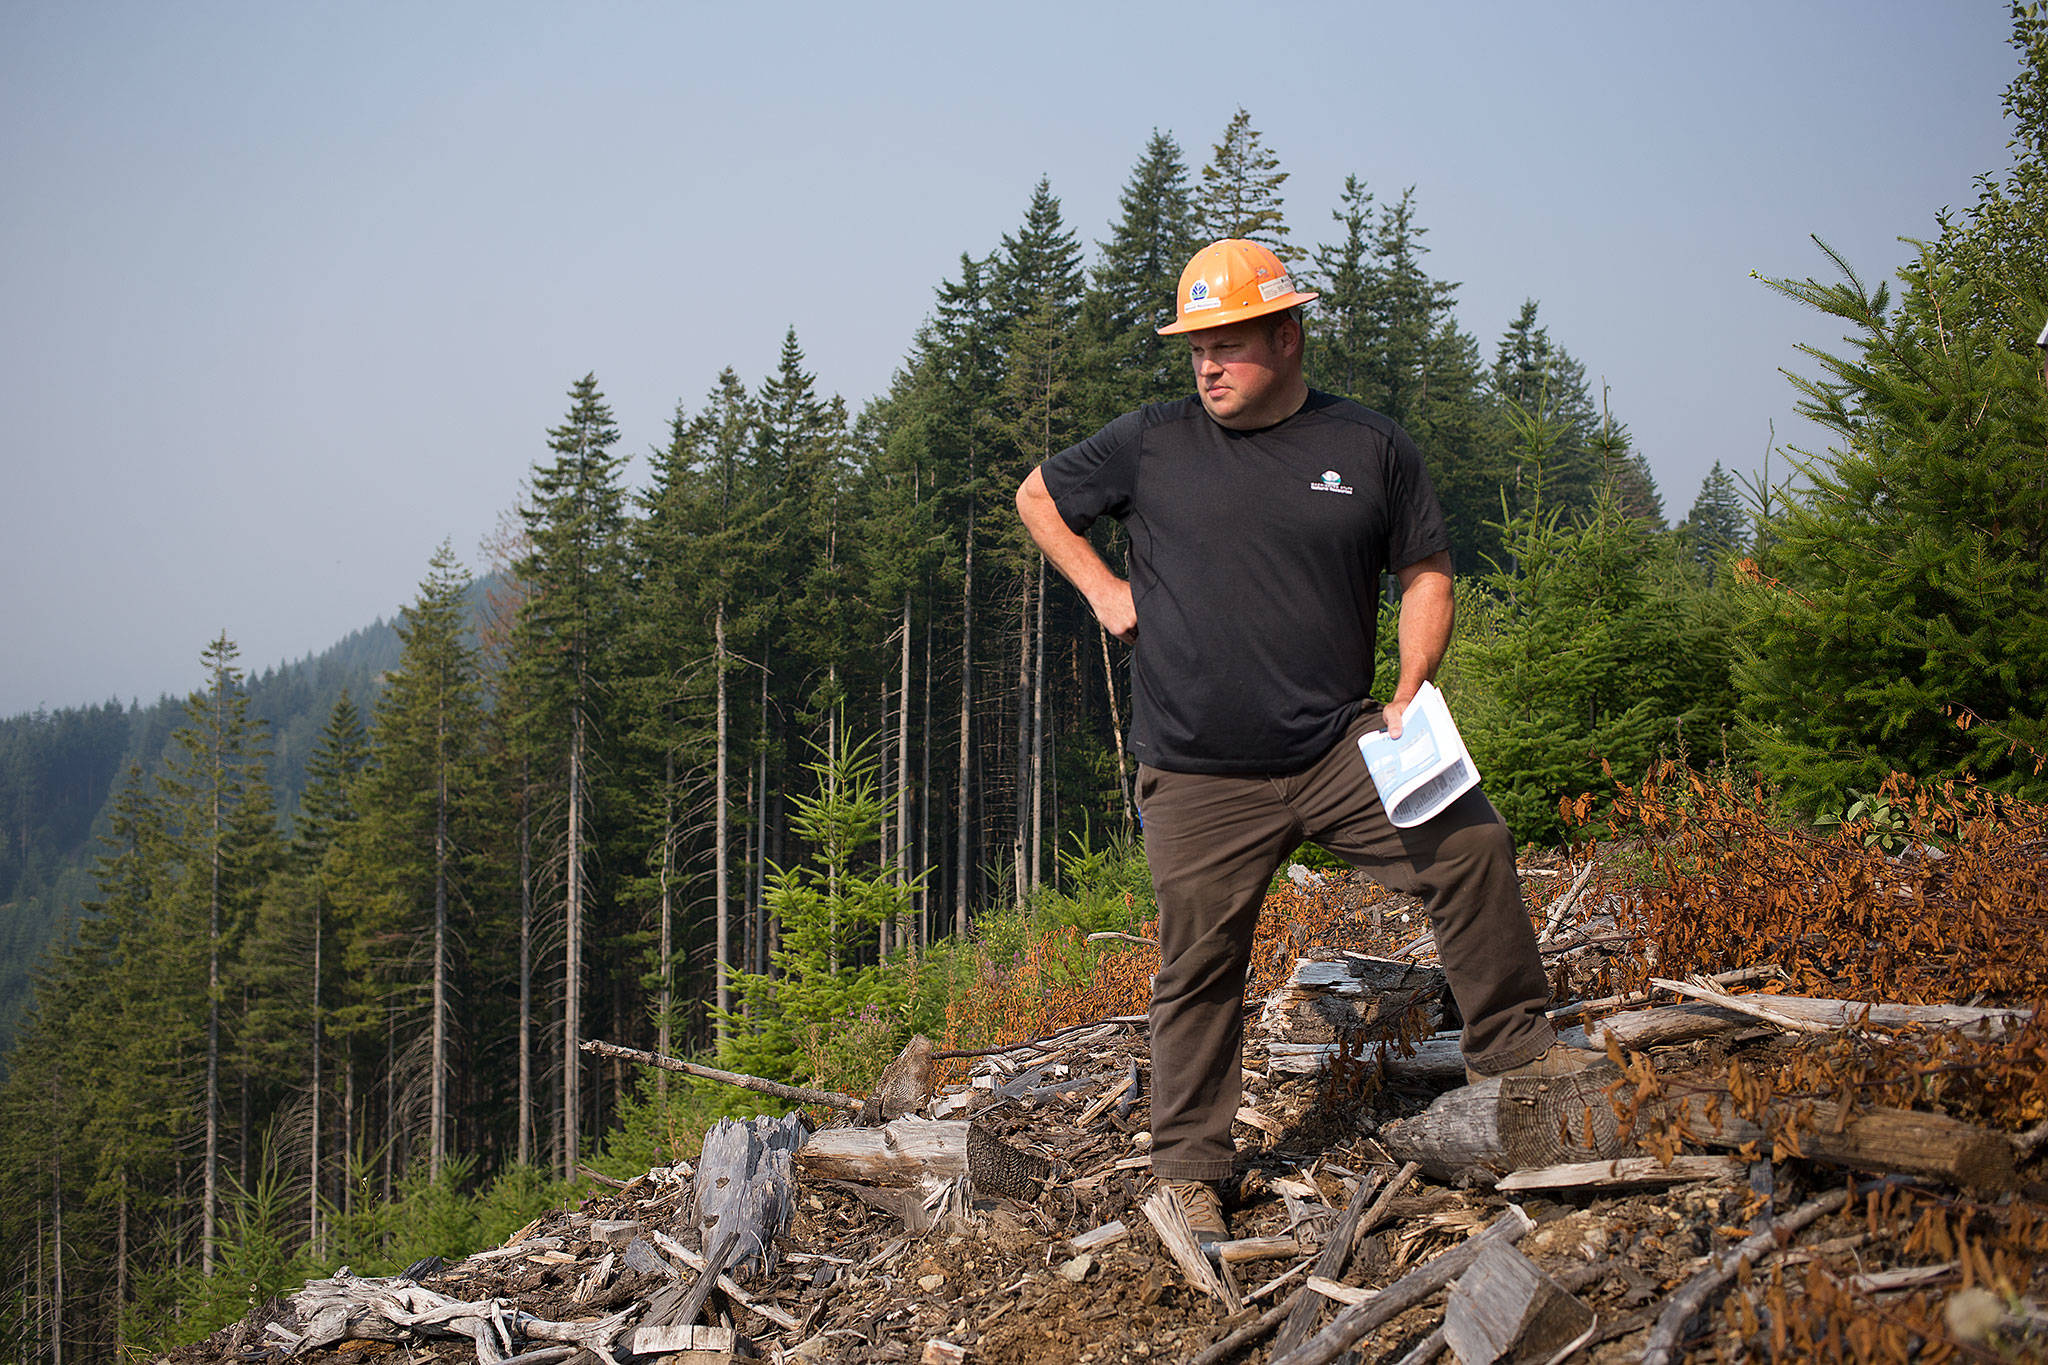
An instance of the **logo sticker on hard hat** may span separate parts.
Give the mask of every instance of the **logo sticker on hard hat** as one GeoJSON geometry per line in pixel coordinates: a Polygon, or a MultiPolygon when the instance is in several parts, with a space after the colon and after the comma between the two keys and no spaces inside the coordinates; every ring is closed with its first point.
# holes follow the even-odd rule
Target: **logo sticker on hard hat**
{"type": "Polygon", "coordinates": [[[1185,311],[1194,311],[1221,307],[1222,302],[1219,298],[1211,297],[1207,280],[1198,279],[1189,287],[1189,300],[1185,311]]]}
{"type": "Polygon", "coordinates": [[[1262,302],[1269,302],[1276,297],[1292,292],[1290,277],[1283,275],[1276,279],[1260,283],[1259,290],[1262,302]]]}

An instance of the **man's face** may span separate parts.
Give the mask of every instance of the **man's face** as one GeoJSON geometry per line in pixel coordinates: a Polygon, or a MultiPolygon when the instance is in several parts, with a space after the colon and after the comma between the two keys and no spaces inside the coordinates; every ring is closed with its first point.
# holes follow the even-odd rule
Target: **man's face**
{"type": "Polygon", "coordinates": [[[1246,431],[1269,425],[1291,414],[1300,401],[1294,390],[1299,378],[1300,358],[1297,328],[1290,321],[1273,330],[1268,318],[1258,318],[1188,334],[1195,385],[1204,407],[1220,425],[1246,431]]]}

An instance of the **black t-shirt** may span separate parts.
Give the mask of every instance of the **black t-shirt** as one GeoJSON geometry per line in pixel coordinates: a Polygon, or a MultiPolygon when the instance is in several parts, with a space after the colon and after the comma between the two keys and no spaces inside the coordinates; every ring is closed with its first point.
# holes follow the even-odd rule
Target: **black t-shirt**
{"type": "Polygon", "coordinates": [[[1139,761],[1167,770],[1202,773],[1293,772],[1326,754],[1356,714],[1373,678],[1381,576],[1449,548],[1442,514],[1415,445],[1394,422],[1349,400],[1313,391],[1300,411],[1272,427],[1241,433],[1216,424],[1194,396],[1130,412],[1042,465],[1044,482],[1067,526],[1081,534],[1102,514],[1123,521],[1130,539],[1130,574],[1139,625],[1134,661],[1132,749],[1139,761]]]}

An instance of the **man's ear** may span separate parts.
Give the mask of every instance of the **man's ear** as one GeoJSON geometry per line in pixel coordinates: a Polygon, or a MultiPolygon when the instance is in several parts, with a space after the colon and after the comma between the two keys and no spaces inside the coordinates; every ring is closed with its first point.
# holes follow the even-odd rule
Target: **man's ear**
{"type": "Polygon", "coordinates": [[[1283,350],[1288,350],[1291,354],[1298,355],[1303,354],[1305,347],[1305,330],[1301,319],[1298,313],[1289,317],[1281,326],[1282,339],[1281,343],[1283,350]],[[1290,330],[1292,334],[1291,347],[1284,337],[1290,330]]]}

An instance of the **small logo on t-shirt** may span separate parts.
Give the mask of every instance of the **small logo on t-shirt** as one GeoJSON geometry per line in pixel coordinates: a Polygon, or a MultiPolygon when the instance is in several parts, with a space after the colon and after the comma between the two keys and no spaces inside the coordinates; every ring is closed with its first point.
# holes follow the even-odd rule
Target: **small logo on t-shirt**
{"type": "Polygon", "coordinates": [[[1334,470],[1325,470],[1322,475],[1320,481],[1309,484],[1311,491],[1351,495],[1355,492],[1352,487],[1343,483],[1340,473],[1334,470]]]}

